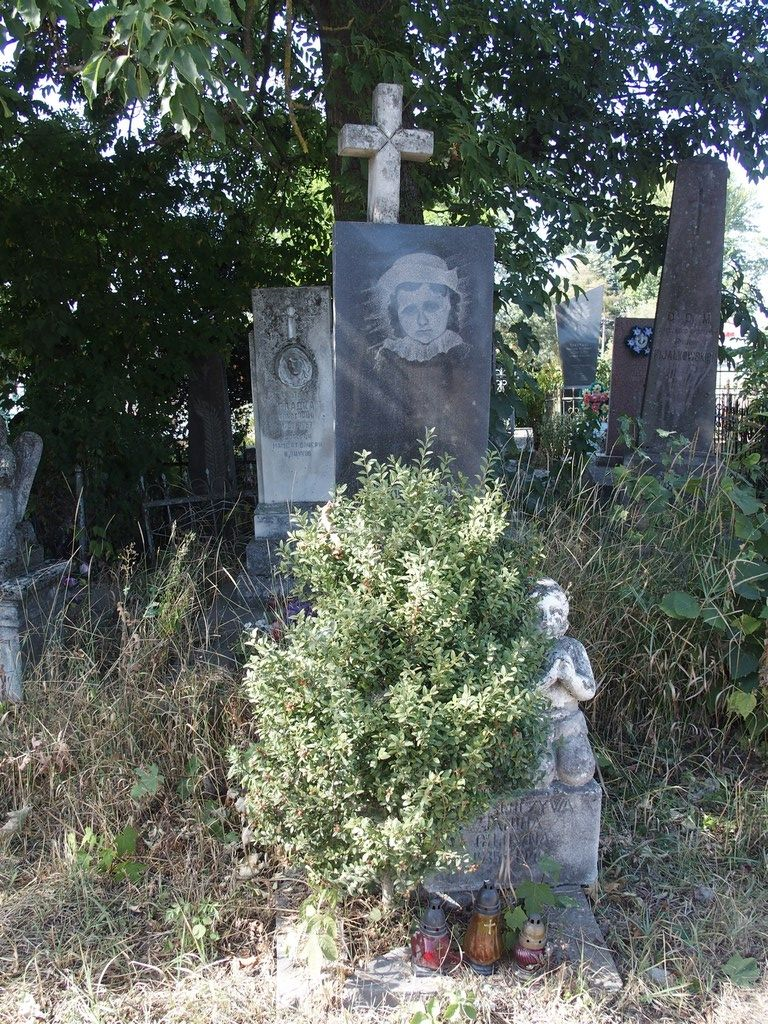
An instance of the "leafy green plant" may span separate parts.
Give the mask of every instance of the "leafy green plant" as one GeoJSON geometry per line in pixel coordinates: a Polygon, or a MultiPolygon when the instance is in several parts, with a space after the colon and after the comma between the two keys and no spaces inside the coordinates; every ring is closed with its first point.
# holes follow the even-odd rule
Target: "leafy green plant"
{"type": "Polygon", "coordinates": [[[335,912],[338,904],[338,893],[330,889],[319,889],[301,904],[299,912],[299,923],[302,936],[302,951],[306,957],[309,968],[313,974],[318,974],[325,963],[335,961],[339,958],[338,943],[338,924],[335,912]]]}
{"type": "Polygon", "coordinates": [[[736,952],[721,968],[722,974],[738,987],[751,987],[759,981],[760,975],[760,967],[754,957],[743,957],[736,952]]]}
{"type": "Polygon", "coordinates": [[[220,909],[216,903],[205,900],[198,903],[184,900],[175,902],[165,912],[165,922],[174,926],[179,956],[183,956],[190,952],[196,953],[201,960],[206,960],[211,946],[220,939],[216,926],[220,916],[220,909]]]}
{"type": "Polygon", "coordinates": [[[419,1005],[409,1020],[409,1024],[448,1024],[446,1022],[466,1020],[475,1021],[478,1015],[474,992],[457,992],[448,996],[446,1003],[434,997],[419,1005]]]}
{"type": "Polygon", "coordinates": [[[138,803],[146,796],[155,796],[163,785],[165,780],[159,769],[158,764],[153,764],[146,768],[140,767],[134,770],[135,775],[137,780],[131,789],[130,794],[132,799],[138,803]]]}
{"type": "Polygon", "coordinates": [[[94,871],[110,875],[115,878],[137,881],[146,870],[145,864],[135,860],[138,833],[132,826],[128,826],[119,832],[111,841],[97,833],[88,825],[80,838],[73,832],[67,832],[65,839],[66,852],[71,862],[80,870],[87,872],[94,871]]]}
{"type": "Polygon", "coordinates": [[[413,466],[361,456],[360,489],[351,497],[342,492],[314,516],[303,516],[284,553],[286,567],[315,614],[300,613],[278,641],[267,635],[256,640],[245,678],[258,738],[235,757],[232,773],[245,788],[248,815],[258,842],[280,847],[293,863],[306,867],[313,882],[354,890],[377,880],[389,899],[395,880],[406,885],[446,855],[459,828],[494,797],[528,783],[544,733],[540,697],[534,685],[547,643],[535,627],[535,610],[526,594],[539,549],[523,534],[511,541],[505,500],[497,482],[473,488],[456,480],[447,464],[432,465],[428,447],[413,466]]]}
{"type": "Polygon", "coordinates": [[[574,907],[577,902],[565,893],[558,892],[555,887],[559,882],[562,866],[547,856],[539,860],[538,868],[549,878],[538,882],[531,880],[524,880],[514,886],[514,893],[516,901],[514,906],[506,908],[503,915],[504,927],[503,939],[505,948],[510,949],[514,946],[520,931],[530,916],[546,913],[546,909],[574,907]]]}

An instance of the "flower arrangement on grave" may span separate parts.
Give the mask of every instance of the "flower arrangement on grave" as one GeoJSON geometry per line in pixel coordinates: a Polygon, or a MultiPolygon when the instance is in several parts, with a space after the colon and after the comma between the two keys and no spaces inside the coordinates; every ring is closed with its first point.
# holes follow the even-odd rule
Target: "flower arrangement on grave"
{"type": "Polygon", "coordinates": [[[510,540],[507,508],[500,487],[489,480],[474,488],[455,478],[446,461],[435,464],[427,442],[413,465],[360,456],[360,487],[352,497],[342,490],[318,514],[302,516],[283,553],[285,565],[314,614],[299,613],[278,641],[263,633],[255,637],[245,681],[253,712],[253,742],[234,756],[233,775],[243,787],[248,818],[257,842],[280,849],[287,860],[306,871],[311,882],[354,890],[378,882],[386,899],[439,864],[450,863],[451,839],[492,799],[530,784],[545,738],[542,696],[536,686],[548,642],[536,626],[536,608],[528,593],[540,551],[531,539],[510,540]]]}
{"type": "Polygon", "coordinates": [[[625,339],[624,343],[627,348],[636,355],[643,356],[649,356],[652,348],[653,334],[653,328],[649,326],[634,326],[625,339]]]}
{"type": "Polygon", "coordinates": [[[602,419],[606,417],[608,413],[609,393],[601,390],[595,390],[593,391],[585,391],[583,395],[583,403],[586,411],[597,414],[602,419]]]}

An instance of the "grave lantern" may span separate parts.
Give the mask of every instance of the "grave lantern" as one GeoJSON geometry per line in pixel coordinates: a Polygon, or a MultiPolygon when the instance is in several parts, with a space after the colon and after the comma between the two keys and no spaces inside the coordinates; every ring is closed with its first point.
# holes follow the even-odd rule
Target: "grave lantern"
{"type": "Polygon", "coordinates": [[[430,901],[430,905],[411,939],[412,961],[413,970],[416,975],[428,975],[438,972],[448,972],[459,963],[459,957],[451,951],[451,935],[444,912],[441,907],[440,900],[435,898],[430,901]]]}
{"type": "Polygon", "coordinates": [[[501,905],[498,889],[489,881],[485,881],[476,896],[474,910],[468,926],[464,941],[464,952],[471,968],[477,973],[483,975],[492,975],[502,954],[501,905]]]}

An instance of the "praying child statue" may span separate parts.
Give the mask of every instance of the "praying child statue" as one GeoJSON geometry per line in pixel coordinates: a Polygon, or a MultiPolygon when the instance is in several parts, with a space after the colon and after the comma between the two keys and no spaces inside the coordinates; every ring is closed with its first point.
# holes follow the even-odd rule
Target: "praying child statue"
{"type": "Polygon", "coordinates": [[[594,777],[595,761],[588,736],[586,720],[578,704],[595,696],[596,684],[589,658],[583,645],[573,638],[565,635],[568,629],[569,602],[566,594],[556,582],[550,579],[539,580],[533,591],[540,613],[540,629],[554,641],[545,663],[543,675],[538,684],[550,699],[548,747],[542,761],[537,785],[545,787],[556,781],[568,786],[577,787],[586,785],[594,777]]]}

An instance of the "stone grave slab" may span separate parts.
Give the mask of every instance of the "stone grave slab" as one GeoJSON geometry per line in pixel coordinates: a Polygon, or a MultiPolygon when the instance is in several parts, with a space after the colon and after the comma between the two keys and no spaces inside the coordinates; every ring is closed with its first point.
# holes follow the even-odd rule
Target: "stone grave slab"
{"type": "Polygon", "coordinates": [[[625,343],[635,328],[653,328],[654,320],[650,318],[617,317],[615,323],[614,330],[608,426],[606,444],[606,455],[622,455],[626,453],[626,447],[621,441],[620,421],[623,416],[638,419],[641,415],[650,356],[636,353],[625,343]]]}
{"type": "Polygon", "coordinates": [[[581,787],[570,787],[556,781],[546,789],[525,792],[516,799],[497,802],[483,815],[463,830],[457,852],[465,858],[462,866],[433,873],[424,879],[424,888],[433,893],[454,897],[456,893],[478,890],[485,879],[494,879],[500,886],[511,886],[522,880],[542,881],[547,877],[538,864],[542,858],[549,858],[560,866],[559,883],[566,885],[591,885],[596,881],[602,793],[597,783],[593,781],[581,787]]]}
{"type": "Polygon", "coordinates": [[[493,231],[484,227],[455,228],[385,224],[337,223],[334,230],[334,311],[336,358],[336,446],[337,482],[353,485],[359,470],[353,465],[356,453],[365,449],[381,460],[393,454],[409,461],[415,457],[428,429],[435,429],[435,452],[454,456],[456,469],[474,479],[481,473],[488,446],[493,318],[493,231]]]}
{"type": "Polygon", "coordinates": [[[277,547],[290,530],[290,508],[314,506],[327,500],[334,486],[334,404],[330,290],[324,287],[255,289],[252,294],[254,323],[250,346],[255,428],[255,448],[259,499],[254,518],[254,538],[247,550],[248,573],[252,580],[270,581],[277,547]]]}
{"type": "Polygon", "coordinates": [[[215,354],[198,362],[189,380],[188,401],[188,444],[190,485],[194,494],[207,496],[214,500],[234,495],[236,488],[236,473],[231,414],[225,367],[221,356],[215,354]]]}
{"type": "Polygon", "coordinates": [[[673,193],[666,250],[656,311],[653,348],[650,360],[642,414],[646,436],[644,447],[652,454],[665,444],[657,430],[672,431],[692,441],[697,454],[706,455],[713,443],[715,416],[715,396],[722,282],[725,213],[728,170],[725,162],[713,157],[702,156],[683,161],[678,165],[673,193]]]}
{"type": "Polygon", "coordinates": [[[567,302],[556,306],[556,327],[565,388],[585,388],[594,384],[600,343],[604,287],[600,285],[567,302]]]}
{"type": "MultiPolygon", "coordinates": [[[[479,977],[466,968],[461,968],[450,976],[416,977],[411,970],[410,949],[402,946],[374,959],[355,972],[345,984],[342,995],[343,1005],[349,1009],[365,1007],[389,1007],[425,1000],[434,995],[449,993],[459,985],[481,988],[491,996],[497,982],[508,984],[511,979],[520,978],[520,984],[530,984],[539,974],[521,976],[508,956],[502,960],[497,975],[486,978],[479,977]]],[[[547,911],[548,930],[547,943],[548,957],[547,970],[553,970],[564,964],[568,971],[577,974],[591,989],[608,994],[620,991],[623,984],[612,954],[606,943],[588,900],[579,886],[561,886],[557,891],[570,897],[574,905],[567,908],[553,908],[547,911]]],[[[469,904],[470,900],[461,900],[461,905],[469,904]]]]}

